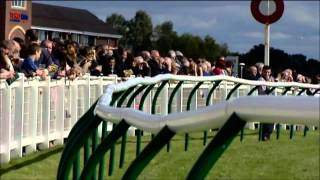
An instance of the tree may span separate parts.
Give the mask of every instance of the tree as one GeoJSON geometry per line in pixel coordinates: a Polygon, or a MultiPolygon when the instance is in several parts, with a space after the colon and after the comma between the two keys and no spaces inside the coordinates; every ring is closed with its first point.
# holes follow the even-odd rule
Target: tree
{"type": "Polygon", "coordinates": [[[106,23],[111,25],[122,37],[119,41],[119,44],[122,46],[126,46],[127,42],[127,33],[129,29],[128,28],[128,21],[122,15],[115,13],[112,14],[112,15],[106,18],[106,23]]]}
{"type": "MultiPolygon", "coordinates": [[[[296,72],[310,77],[314,77],[315,75],[320,74],[320,62],[316,60],[310,59],[307,62],[306,57],[307,56],[300,54],[296,54],[290,55],[284,51],[280,49],[276,49],[271,47],[270,50],[270,66],[275,75],[285,69],[289,68],[296,71],[296,72]]],[[[249,52],[240,55],[240,62],[244,62],[247,66],[253,65],[257,62],[263,62],[264,56],[264,44],[254,45],[253,47],[249,52]]]]}
{"type": "Polygon", "coordinates": [[[135,52],[141,51],[144,50],[150,50],[151,46],[151,42],[150,38],[152,33],[152,29],[153,29],[151,18],[145,11],[140,10],[138,11],[137,11],[134,18],[129,21],[129,27],[128,42],[131,46],[135,52]]]}
{"type": "Polygon", "coordinates": [[[161,54],[166,54],[169,50],[173,49],[173,44],[177,37],[177,33],[173,30],[173,23],[170,21],[166,21],[159,25],[158,25],[154,28],[154,32],[158,39],[156,43],[156,47],[154,48],[158,49],[161,54]]]}
{"type": "Polygon", "coordinates": [[[206,47],[202,50],[205,52],[203,52],[204,56],[205,57],[210,60],[211,60],[211,61],[215,59],[220,55],[219,52],[219,46],[216,42],[214,38],[208,35],[206,35],[204,39],[204,47],[206,47]]]}
{"type": "Polygon", "coordinates": [[[200,48],[200,44],[202,43],[202,39],[198,36],[193,36],[193,35],[189,33],[185,33],[180,36],[179,36],[175,42],[174,47],[176,50],[180,50],[186,57],[195,58],[201,57],[199,56],[201,55],[200,48]]]}

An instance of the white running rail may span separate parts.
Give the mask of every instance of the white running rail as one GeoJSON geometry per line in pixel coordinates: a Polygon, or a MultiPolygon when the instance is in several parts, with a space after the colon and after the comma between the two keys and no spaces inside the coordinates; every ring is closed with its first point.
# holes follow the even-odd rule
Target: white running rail
{"type": "Polygon", "coordinates": [[[232,113],[236,113],[241,118],[250,122],[266,122],[309,125],[319,126],[319,97],[288,97],[284,96],[278,97],[267,96],[249,97],[244,97],[234,100],[203,108],[198,110],[181,113],[174,113],[167,115],[151,115],[147,113],[129,108],[116,108],[109,106],[114,92],[118,92],[129,88],[138,84],[145,85],[149,85],[167,80],[194,81],[198,82],[203,81],[215,81],[222,80],[249,85],[255,85],[278,87],[295,87],[320,89],[320,85],[315,85],[296,83],[277,83],[257,81],[252,81],[226,76],[197,77],[187,76],[180,76],[168,74],[164,75],[159,75],[153,78],[136,78],[123,83],[110,85],[106,88],[95,109],[95,113],[103,119],[117,123],[123,119],[129,124],[147,132],[157,133],[165,126],[177,133],[211,129],[217,128],[221,127],[232,113]]]}
{"type": "MultiPolygon", "coordinates": [[[[274,96],[281,94],[284,86],[292,86],[318,89],[320,85],[315,85],[292,83],[265,83],[254,81],[250,81],[229,77],[221,76],[203,77],[160,75],[154,78],[136,78],[116,86],[112,85],[118,83],[121,79],[114,77],[97,77],[85,76],[79,79],[72,81],[63,79],[59,80],[49,80],[27,79],[20,73],[21,77],[9,86],[4,80],[0,80],[0,163],[6,163],[14,157],[20,157],[25,154],[41,149],[49,148],[51,143],[56,144],[62,144],[65,137],[67,137],[74,124],[103,93],[103,88],[106,92],[99,102],[99,107],[108,106],[108,97],[110,93],[122,90],[139,82],[146,84],[172,79],[181,80],[185,80],[187,83],[182,85],[173,102],[174,112],[181,112],[185,111],[187,97],[186,96],[198,81],[202,81],[223,80],[215,91],[211,100],[211,104],[214,104],[225,101],[227,95],[237,82],[247,84],[240,87],[234,94],[233,99],[246,95],[254,85],[269,85],[279,87],[275,91],[274,96]]],[[[213,84],[208,82],[201,85],[196,95],[192,101],[192,109],[200,111],[205,105],[204,97],[213,84]]],[[[167,109],[168,97],[173,88],[176,86],[176,82],[171,82],[161,92],[157,109],[157,114],[166,115],[168,111],[167,109]]],[[[152,96],[148,96],[144,110],[146,112],[151,112],[151,104],[152,96]]],[[[136,110],[139,105],[139,97],[137,97],[132,108],[136,110]]],[[[298,91],[288,91],[288,95],[297,93],[298,91]]],[[[107,130],[111,130],[112,126],[110,123],[107,130]]],[[[156,85],[153,92],[157,87],[156,85]]]]}

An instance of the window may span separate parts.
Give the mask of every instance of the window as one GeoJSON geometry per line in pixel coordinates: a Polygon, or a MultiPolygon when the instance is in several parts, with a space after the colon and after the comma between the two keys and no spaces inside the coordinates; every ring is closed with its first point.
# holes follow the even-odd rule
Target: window
{"type": "Polygon", "coordinates": [[[89,37],[85,35],[81,35],[80,38],[80,44],[85,45],[83,46],[87,46],[88,45],[89,37]]]}
{"type": "Polygon", "coordinates": [[[71,38],[74,42],[75,41],[79,43],[79,35],[77,34],[72,34],[71,38]]]}
{"type": "Polygon", "coordinates": [[[12,0],[11,5],[13,8],[21,8],[25,9],[26,7],[26,1],[24,0],[12,0]]]}
{"type": "Polygon", "coordinates": [[[52,38],[60,38],[60,36],[59,32],[52,32],[52,38]]]}
{"type": "Polygon", "coordinates": [[[46,31],[40,30],[39,29],[38,34],[39,40],[42,41],[46,39],[45,32],[46,31]]]}

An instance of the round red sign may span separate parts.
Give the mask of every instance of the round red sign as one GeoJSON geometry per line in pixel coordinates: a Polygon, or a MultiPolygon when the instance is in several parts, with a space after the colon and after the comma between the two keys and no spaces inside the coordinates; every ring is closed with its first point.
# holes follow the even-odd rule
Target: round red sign
{"type": "Polygon", "coordinates": [[[284,4],[283,0],[252,0],[251,3],[251,12],[254,18],[259,22],[265,24],[271,24],[275,22],[280,19],[284,11],[284,4]]]}

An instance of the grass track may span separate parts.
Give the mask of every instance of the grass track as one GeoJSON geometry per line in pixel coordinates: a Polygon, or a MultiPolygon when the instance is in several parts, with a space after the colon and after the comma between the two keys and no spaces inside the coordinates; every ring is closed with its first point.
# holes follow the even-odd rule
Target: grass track
{"type": "MultiPolygon", "coordinates": [[[[253,131],[246,131],[247,134],[241,144],[237,136],[230,146],[210,172],[207,179],[213,179],[258,180],[289,180],[293,179],[310,180],[319,180],[319,167],[320,141],[319,131],[308,132],[307,137],[303,137],[301,132],[295,133],[294,138],[290,141],[288,131],[282,131],[279,141],[275,139],[274,133],[270,142],[258,142],[257,134],[253,131]]],[[[203,149],[202,142],[202,133],[192,133],[191,138],[189,152],[184,152],[184,135],[176,135],[173,140],[171,152],[167,153],[165,148],[156,156],[138,178],[140,179],[184,179],[203,149]]],[[[31,154],[23,158],[11,161],[9,164],[3,165],[0,169],[0,180],[15,179],[19,180],[26,179],[56,179],[57,168],[62,150],[61,146],[52,149],[31,154]]],[[[106,177],[106,179],[120,179],[135,155],[135,139],[129,136],[128,140],[125,165],[123,169],[118,169],[120,144],[116,145],[116,167],[113,177],[106,177]]],[[[150,140],[150,136],[143,136],[143,147],[150,140]]],[[[108,153],[106,157],[108,159],[108,153]]]]}

